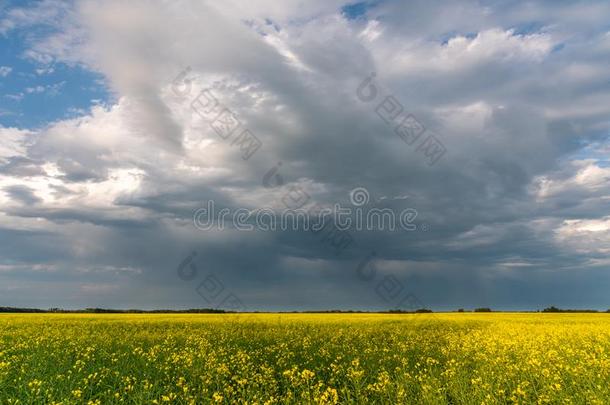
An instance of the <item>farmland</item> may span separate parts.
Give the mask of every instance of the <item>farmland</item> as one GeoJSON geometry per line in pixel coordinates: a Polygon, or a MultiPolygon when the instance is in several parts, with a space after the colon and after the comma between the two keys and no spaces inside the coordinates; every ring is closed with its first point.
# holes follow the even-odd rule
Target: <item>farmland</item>
{"type": "Polygon", "coordinates": [[[292,404],[379,403],[472,404],[547,403],[600,404],[610,403],[610,314],[556,314],[455,313],[451,314],[148,314],[0,314],[0,404],[45,403],[49,404],[166,403],[188,404],[205,403],[292,404]]]}

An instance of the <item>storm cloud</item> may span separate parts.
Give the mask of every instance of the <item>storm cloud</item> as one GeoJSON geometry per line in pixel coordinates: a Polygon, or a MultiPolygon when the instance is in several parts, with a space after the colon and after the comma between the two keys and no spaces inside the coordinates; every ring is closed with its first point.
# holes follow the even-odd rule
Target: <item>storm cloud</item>
{"type": "Polygon", "coordinates": [[[458,2],[402,1],[363,2],[357,7],[341,1],[280,2],[120,1],[83,0],[70,3],[46,1],[1,9],[0,26],[4,37],[32,30],[22,57],[44,66],[66,64],[99,74],[112,97],[75,116],[60,117],[37,129],[0,126],[0,306],[185,308],[224,305],[218,301],[233,293],[247,310],[340,309],[388,309],[398,307],[409,293],[423,306],[438,309],[487,306],[499,309],[536,309],[551,305],[607,309],[610,280],[610,168],[609,164],[610,60],[609,3],[462,1],[458,2]],[[417,209],[416,231],[348,231],[350,242],[337,246],[336,236],[299,231],[241,231],[233,227],[204,231],[193,225],[193,214],[210,200],[227,209],[283,208],[287,197],[307,196],[306,206],[354,205],[349,193],[358,187],[368,190],[368,208],[417,209]],[[224,127],[210,123],[202,112],[213,101],[230,124],[236,119],[260,144],[253,153],[224,127]],[[191,253],[194,277],[181,278],[176,270],[191,253]],[[365,278],[357,271],[363,263],[375,269],[374,277],[365,278]],[[443,154],[428,148],[431,141],[442,145],[443,154]],[[210,283],[217,283],[219,295],[212,297],[210,283]]]}

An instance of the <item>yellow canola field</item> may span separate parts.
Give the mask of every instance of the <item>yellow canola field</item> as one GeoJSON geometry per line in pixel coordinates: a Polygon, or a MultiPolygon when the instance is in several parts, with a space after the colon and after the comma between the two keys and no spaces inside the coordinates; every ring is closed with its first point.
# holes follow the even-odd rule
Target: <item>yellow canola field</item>
{"type": "Polygon", "coordinates": [[[203,403],[246,404],[326,404],[349,403],[422,404],[610,404],[610,314],[555,314],[454,313],[450,314],[202,314],[98,314],[0,314],[0,404],[73,404],[152,403],[199,404],[203,403]]]}

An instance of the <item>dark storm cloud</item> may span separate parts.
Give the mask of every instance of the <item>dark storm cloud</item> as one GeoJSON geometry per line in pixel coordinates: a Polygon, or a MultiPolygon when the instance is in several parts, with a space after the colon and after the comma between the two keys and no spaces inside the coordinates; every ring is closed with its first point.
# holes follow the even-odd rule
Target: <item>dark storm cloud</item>
{"type": "Polygon", "coordinates": [[[32,189],[26,186],[18,185],[13,186],[9,186],[4,188],[4,192],[11,198],[17,202],[21,203],[27,206],[33,205],[43,201],[34,194],[32,189]]]}
{"type": "Polygon", "coordinates": [[[22,177],[44,175],[46,174],[44,170],[40,167],[41,163],[24,157],[15,156],[8,159],[7,158],[8,162],[0,166],[0,173],[8,175],[13,175],[18,177],[22,177]]]}

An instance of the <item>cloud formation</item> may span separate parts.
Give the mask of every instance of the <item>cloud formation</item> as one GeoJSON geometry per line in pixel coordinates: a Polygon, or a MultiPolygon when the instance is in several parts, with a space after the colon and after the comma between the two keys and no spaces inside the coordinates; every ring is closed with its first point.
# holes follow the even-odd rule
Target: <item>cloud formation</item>
{"type": "Polygon", "coordinates": [[[427,306],[439,309],[473,306],[521,309],[547,305],[607,308],[610,256],[608,139],[610,33],[607,29],[610,6],[603,1],[576,5],[546,1],[505,3],[466,1],[442,5],[434,2],[370,2],[362,15],[350,15],[339,1],[284,2],[116,1],[87,0],[68,3],[47,0],[1,11],[0,32],[7,37],[38,26],[22,57],[46,64],[73,64],[102,75],[115,99],[72,118],[61,117],[41,128],[0,128],[0,238],[0,305],[38,306],[203,307],[209,304],[194,290],[206,274],[213,274],[251,309],[389,308],[395,305],[375,292],[376,286],[357,277],[354,269],[373,251],[379,274],[392,275],[427,306]],[[349,191],[364,186],[377,208],[416,208],[421,229],[415,232],[352,232],[354,245],[339,253],[308,232],[201,231],[193,226],[192,214],[209,200],[229,209],[275,207],[297,186],[319,204],[349,203],[349,191]],[[446,153],[434,166],[380,117],[379,103],[390,95],[446,147],[446,153]],[[223,139],[191,104],[206,87],[262,144],[247,161],[233,138],[223,139]],[[174,269],[194,250],[199,278],[191,282],[181,280],[174,269]],[[370,103],[359,100],[357,89],[374,71],[378,98],[370,103]],[[263,179],[275,166],[282,181],[270,189],[263,179]],[[175,80],[188,66],[187,83],[176,92],[175,80]]]}

